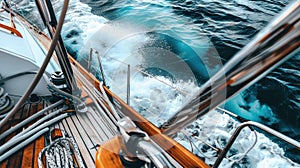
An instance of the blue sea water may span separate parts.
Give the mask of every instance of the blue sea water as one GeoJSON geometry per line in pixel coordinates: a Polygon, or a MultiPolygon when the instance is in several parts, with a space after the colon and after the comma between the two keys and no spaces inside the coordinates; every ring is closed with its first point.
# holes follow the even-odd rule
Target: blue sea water
{"type": "MultiPolygon", "coordinates": [[[[75,58],[84,63],[88,56],[89,48],[94,48],[102,53],[104,70],[109,79],[117,84],[110,83],[112,89],[122,95],[126,86],[126,66],[118,62],[112,61],[111,57],[130,64],[134,67],[144,70],[169,85],[175,84],[182,91],[178,92],[171,88],[159,85],[150,78],[145,79],[140,73],[133,72],[132,81],[137,86],[132,85],[132,105],[147,118],[158,125],[164,122],[159,119],[166,119],[197,92],[198,88],[236,53],[244,46],[282,10],[293,1],[285,0],[213,0],[125,0],[121,1],[111,0],[104,1],[94,0],[72,0],[62,35],[68,50],[75,58]],[[180,95],[184,92],[188,95],[180,95]]],[[[298,54],[276,69],[261,80],[226,102],[225,108],[247,119],[263,123],[295,139],[300,141],[300,92],[299,63],[300,55],[298,54]]],[[[285,151],[285,155],[300,164],[300,152],[277,142],[285,151]]],[[[32,5],[26,1],[20,11],[31,17],[32,20],[36,20],[32,15],[32,5]]],[[[56,12],[61,9],[61,0],[53,1],[56,12]]],[[[252,167],[247,163],[238,165],[240,167],[252,167]]]]}
{"type": "MultiPolygon", "coordinates": [[[[112,22],[119,24],[126,23],[136,27],[147,27],[143,31],[156,32],[156,36],[151,39],[158,42],[155,42],[147,46],[164,48],[171,47],[169,50],[183,59],[191,68],[193,73],[200,84],[213,74],[218,67],[211,68],[212,65],[205,65],[210,68],[207,73],[202,68],[201,63],[208,64],[215,61],[207,61],[201,56],[205,55],[203,49],[215,49],[217,56],[220,60],[219,64],[225,64],[231,57],[251,40],[257,32],[266,26],[290,1],[286,0],[274,1],[266,1],[237,0],[231,1],[223,0],[215,1],[207,0],[197,1],[185,0],[135,1],[97,1],[81,0],[92,8],[91,12],[96,15],[101,16],[112,22]],[[157,41],[162,39],[167,43],[163,45],[157,41]],[[186,43],[189,47],[181,45],[186,43]],[[163,37],[158,35],[163,33],[163,37]],[[196,60],[199,56],[201,60],[196,60]],[[183,51],[188,53],[182,53],[183,51]]],[[[239,108],[234,107],[229,103],[226,107],[234,111],[247,111],[251,110],[258,116],[254,116],[253,119],[274,124],[273,119],[264,118],[265,114],[253,111],[260,108],[252,109],[250,105],[255,104],[254,100],[259,100],[259,104],[264,112],[271,112],[280,120],[285,120],[295,126],[295,129],[300,127],[299,125],[299,93],[298,62],[299,56],[296,56],[290,60],[253,86],[249,88],[241,94],[243,101],[239,108]]],[[[141,32],[140,28],[134,31],[141,32]]],[[[253,118],[245,115],[247,117],[253,118]]]]}
{"type": "MultiPolygon", "coordinates": [[[[187,0],[131,1],[97,1],[81,0],[92,8],[92,12],[96,15],[101,16],[111,21],[122,22],[128,22],[132,25],[147,27],[156,32],[166,34],[179,40],[170,40],[163,37],[158,37],[167,42],[169,46],[174,47],[182,51],[186,51],[187,47],[180,46],[177,41],[180,41],[185,43],[198,53],[189,52],[185,55],[169,49],[187,62],[199,84],[206,80],[218,67],[209,66],[208,74],[196,74],[203,71],[201,68],[202,64],[210,64],[217,61],[206,61],[207,55],[198,52],[204,48],[214,50],[209,57],[215,56],[219,59],[218,64],[224,64],[238,51],[244,46],[282,10],[292,1],[286,0],[279,0],[275,1],[263,0],[256,1],[252,0],[220,0],[216,1],[208,0],[187,0]],[[207,42],[204,36],[209,39],[209,46],[203,45],[203,41],[207,42]],[[195,60],[195,57],[202,60],[195,60]]],[[[225,108],[249,120],[257,121],[267,125],[299,141],[300,141],[300,116],[299,112],[300,108],[299,89],[299,54],[273,71],[264,78],[227,102],[225,108]]],[[[160,47],[165,47],[159,43],[160,47]]]]}

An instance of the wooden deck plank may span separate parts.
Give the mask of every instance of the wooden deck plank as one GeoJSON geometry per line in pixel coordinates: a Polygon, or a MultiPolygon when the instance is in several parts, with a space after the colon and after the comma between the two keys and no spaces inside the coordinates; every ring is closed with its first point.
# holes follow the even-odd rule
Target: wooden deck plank
{"type": "MultiPolygon", "coordinates": [[[[31,115],[32,111],[36,110],[29,104],[30,105],[25,105],[24,108],[22,108],[15,114],[13,118],[14,122],[12,122],[12,126],[13,126],[20,122],[22,119],[31,115]],[[26,106],[29,106],[27,109],[26,106]]],[[[21,167],[22,161],[22,159],[21,159],[23,155],[23,149],[21,149],[21,150],[15,153],[8,159],[6,167],[9,168],[17,168],[21,167]]],[[[18,130],[10,136],[9,139],[18,133],[22,131],[20,130],[18,130]]]]}
{"type": "MultiPolygon", "coordinates": [[[[14,122],[14,117],[17,115],[14,115],[11,120],[11,121],[4,125],[1,129],[1,133],[4,132],[10,128],[14,125],[15,125],[14,122]]],[[[0,167],[2,168],[6,168],[9,164],[9,159],[6,160],[0,163],[0,167]]],[[[2,145],[14,136],[14,135],[14,134],[7,137],[2,140],[1,140],[0,144],[2,145]]]]}
{"type": "Polygon", "coordinates": [[[26,117],[29,115],[30,107],[31,107],[30,104],[28,104],[23,107],[24,108],[19,109],[17,113],[15,113],[14,117],[13,115],[13,120],[14,120],[18,121],[23,119],[23,116],[26,117]]]}
{"type": "Polygon", "coordinates": [[[87,132],[89,132],[94,139],[94,141],[98,144],[104,141],[105,139],[106,141],[106,137],[103,137],[104,133],[97,131],[98,129],[99,131],[99,128],[95,128],[93,124],[93,122],[94,122],[96,121],[91,121],[88,116],[90,114],[86,113],[85,115],[80,115],[80,117],[78,117],[78,118],[81,123],[85,123],[85,124],[87,128],[87,132]]]}
{"type": "MultiPolygon", "coordinates": [[[[26,105],[18,111],[12,118],[11,121],[6,124],[6,128],[3,130],[6,130],[12,127],[18,123],[22,118],[22,116],[27,116],[28,112],[29,112],[30,108],[26,108],[26,105]],[[24,114],[25,113],[27,114],[24,114]]],[[[17,160],[21,157],[22,153],[19,153],[23,151],[20,151],[14,154],[4,162],[3,166],[5,165],[6,168],[15,168],[20,167],[20,161],[18,164],[16,160],[17,160]]],[[[12,134],[5,138],[5,141],[4,139],[3,143],[6,142],[13,137],[16,133],[12,133],[12,134]]],[[[16,130],[19,132],[21,131],[16,130]]]]}
{"type": "MultiPolygon", "coordinates": [[[[110,88],[104,87],[105,91],[109,93],[112,97],[121,104],[124,113],[132,119],[141,129],[146,131],[150,136],[156,136],[152,139],[159,145],[184,166],[187,167],[209,167],[200,159],[194,155],[179,144],[172,139],[162,134],[160,130],[152,124],[150,123],[140,115],[136,113],[136,111],[131,108],[117,96],[108,89],[110,88]]],[[[75,74],[81,74],[85,76],[89,82],[89,83],[94,85],[94,87],[98,89],[96,90],[100,90],[99,85],[101,81],[98,80],[81,66],[77,61],[69,55],[70,62],[74,69],[77,70],[75,74]]],[[[31,30],[31,31],[39,40],[44,46],[44,47],[49,48],[51,40],[48,36],[42,33],[31,30]]],[[[26,24],[30,26],[25,20],[19,17],[22,21],[26,24]]]]}
{"type": "MultiPolygon", "coordinates": [[[[37,164],[37,159],[36,161],[36,165],[34,159],[35,157],[36,159],[39,152],[44,146],[44,138],[42,135],[37,141],[37,143],[33,142],[25,147],[25,148],[17,152],[8,158],[7,160],[0,164],[1,168],[3,167],[10,168],[14,168],[23,167],[27,168],[38,167],[37,164]],[[37,149],[36,152],[38,152],[38,153],[35,153],[35,147],[37,149]],[[40,140],[43,139],[42,141],[40,140]]],[[[9,123],[4,126],[4,130],[3,128],[1,128],[1,132],[15,125],[24,119],[34,114],[38,111],[44,108],[44,102],[42,102],[38,104],[25,104],[13,117],[9,123]]],[[[28,125],[32,124],[32,122],[22,128],[21,128],[11,135],[6,138],[5,137],[5,142],[7,141],[17,133],[28,126],[28,125]]]]}
{"type": "MultiPolygon", "coordinates": [[[[12,119],[10,119],[10,121],[1,128],[0,129],[0,133],[2,133],[9,129],[10,128],[18,122],[15,121],[20,121],[20,117],[17,116],[19,116],[25,112],[29,110],[26,105],[24,107],[19,110],[21,111],[16,113],[18,114],[13,115],[12,119]]],[[[0,141],[2,141],[1,139],[0,141]]]]}
{"type": "Polygon", "coordinates": [[[85,115],[87,115],[87,117],[90,121],[91,126],[95,129],[99,136],[101,136],[103,141],[104,141],[110,137],[105,133],[107,132],[103,131],[102,126],[101,126],[97,123],[100,122],[100,119],[98,120],[95,119],[93,115],[89,112],[85,115]]]}
{"type": "Polygon", "coordinates": [[[17,152],[10,157],[7,164],[7,168],[19,168],[21,167],[21,163],[22,159],[19,158],[22,158],[23,154],[23,150],[21,150],[17,152]]]}
{"type": "Polygon", "coordinates": [[[7,160],[3,162],[0,162],[0,168],[6,168],[7,162],[7,160]]]}
{"type": "MultiPolygon", "coordinates": [[[[93,101],[88,95],[85,91],[86,90],[82,90],[81,97],[84,98],[85,98],[85,104],[88,105],[92,105],[94,102],[93,101]]],[[[82,87],[82,84],[78,82],[78,85],[79,83],[82,87]]]]}
{"type": "Polygon", "coordinates": [[[113,137],[116,133],[116,131],[113,127],[115,126],[113,123],[108,121],[109,119],[105,118],[108,116],[103,116],[105,115],[98,113],[100,112],[92,111],[91,114],[95,117],[93,118],[97,119],[97,124],[101,126],[99,127],[102,128],[104,132],[105,132],[108,137],[109,138],[113,137]]]}
{"type": "Polygon", "coordinates": [[[27,168],[32,168],[33,166],[32,160],[33,156],[33,151],[35,146],[34,143],[29,144],[27,147],[24,148],[22,160],[22,166],[20,167],[24,168],[22,167],[27,168]]]}
{"type": "Polygon", "coordinates": [[[60,129],[66,132],[64,125],[63,126],[62,122],[58,122],[60,123],[57,123],[59,129],[60,129]]]}
{"type": "Polygon", "coordinates": [[[0,164],[0,168],[6,168],[7,162],[6,161],[1,163],[0,164]]]}
{"type": "MultiPolygon", "coordinates": [[[[34,146],[34,142],[32,142],[32,143],[25,147],[22,151],[22,155],[20,155],[15,159],[21,158],[18,160],[21,160],[20,165],[20,167],[31,168],[33,167],[33,160],[34,146]]],[[[26,112],[23,111],[20,117],[20,119],[21,119],[29,117],[34,114],[38,111],[38,108],[39,104],[29,104],[28,103],[26,112]]],[[[12,156],[11,160],[15,161],[12,156]]],[[[32,124],[31,122],[29,125],[32,124]]],[[[27,127],[26,125],[25,127],[27,127]]]]}
{"type": "Polygon", "coordinates": [[[96,128],[100,128],[104,133],[107,137],[107,139],[108,139],[114,136],[110,129],[109,128],[106,124],[102,117],[98,116],[94,110],[92,110],[88,113],[91,114],[92,118],[90,118],[95,120],[96,121],[92,123],[94,124],[96,128]]]}
{"type": "MultiPolygon", "coordinates": [[[[110,114],[111,113],[110,108],[107,103],[102,101],[103,100],[99,100],[98,105],[96,105],[99,110],[97,112],[91,108],[91,110],[89,111],[97,121],[98,122],[91,122],[97,124],[101,127],[99,128],[106,128],[102,130],[104,130],[108,136],[108,138],[109,138],[113,137],[116,133],[116,129],[113,128],[115,125],[107,115],[104,109],[109,110],[110,110],[110,111],[106,111],[110,114]],[[98,118],[102,120],[102,122],[99,121],[98,118]],[[109,133],[111,134],[108,134],[109,133]]],[[[94,89],[91,90],[90,87],[83,87],[83,90],[92,96],[94,97],[89,97],[96,102],[97,102],[97,99],[101,97],[101,96],[98,90],[94,89]]],[[[88,85],[89,85],[89,83],[85,83],[88,85]]]]}
{"type": "Polygon", "coordinates": [[[68,135],[73,136],[71,131],[70,130],[68,125],[66,121],[66,119],[64,119],[60,122],[63,128],[63,129],[68,135]]]}
{"type": "MultiPolygon", "coordinates": [[[[34,141],[34,149],[32,151],[32,157],[33,155],[32,161],[33,163],[32,164],[34,168],[38,168],[38,156],[40,152],[45,146],[45,140],[44,136],[39,137],[37,140],[34,141]]],[[[35,112],[31,111],[32,112],[34,112],[30,114],[32,115],[43,109],[45,105],[44,102],[40,102],[42,103],[34,104],[34,106],[35,112]]],[[[41,118],[40,116],[39,118],[41,118]]]]}
{"type": "Polygon", "coordinates": [[[80,127],[77,127],[79,132],[81,133],[83,140],[85,136],[87,141],[85,141],[87,144],[87,148],[88,146],[92,155],[93,161],[96,154],[96,146],[100,141],[96,135],[91,130],[88,124],[81,120],[80,120],[82,115],[86,115],[84,114],[79,114],[75,116],[74,115],[73,120],[75,125],[80,125],[80,127]]]}
{"type": "MultiPolygon", "coordinates": [[[[11,127],[9,126],[11,125],[7,124],[5,125],[1,128],[2,130],[1,131],[3,130],[3,132],[6,130],[7,130],[11,127]]],[[[4,139],[0,139],[0,145],[3,145],[4,143],[4,141],[5,143],[7,139],[6,138],[4,139]]],[[[2,132],[1,132],[1,133],[2,133],[2,132]]]]}
{"type": "MultiPolygon", "coordinates": [[[[21,167],[30,168],[34,167],[33,161],[35,144],[33,141],[32,143],[31,143],[23,149],[23,154],[21,158],[22,162],[21,160],[21,167]]],[[[40,104],[36,105],[38,104],[33,104],[30,106],[29,104],[30,109],[29,107],[28,110],[27,114],[25,113],[22,114],[26,116],[27,117],[28,117],[34,114],[38,111],[38,106],[40,106],[40,104]]]]}
{"type": "MultiPolygon", "coordinates": [[[[99,117],[102,118],[104,122],[103,123],[107,125],[108,129],[113,133],[111,137],[110,135],[110,138],[116,134],[117,133],[115,124],[113,122],[109,117],[109,115],[113,115],[111,114],[113,113],[111,107],[106,103],[108,102],[105,102],[100,98],[100,104],[99,104],[103,110],[101,111],[97,111],[97,113],[94,109],[94,113],[99,117]]],[[[98,98],[101,97],[100,93],[96,90],[94,91],[98,96],[98,98]]]]}
{"type": "Polygon", "coordinates": [[[83,141],[80,136],[80,134],[76,131],[78,130],[71,130],[71,128],[75,128],[73,121],[69,117],[65,119],[62,122],[64,126],[66,131],[67,131],[70,136],[72,136],[77,144],[82,156],[87,167],[94,167],[94,163],[91,157],[90,153],[86,147],[83,141]]]}
{"type": "Polygon", "coordinates": [[[82,153],[83,158],[85,161],[87,165],[87,167],[91,167],[94,166],[94,160],[93,156],[89,150],[90,148],[86,142],[87,140],[83,138],[87,138],[86,137],[82,137],[82,132],[79,132],[78,127],[74,126],[76,125],[73,120],[72,118],[76,116],[72,116],[66,119],[67,120],[70,127],[74,129],[72,129],[73,136],[77,143],[78,147],[82,153]]]}
{"type": "Polygon", "coordinates": [[[34,146],[35,144],[34,153],[33,161],[34,163],[34,168],[38,168],[38,156],[39,154],[45,146],[45,140],[44,136],[39,137],[37,140],[36,139],[34,146]]]}

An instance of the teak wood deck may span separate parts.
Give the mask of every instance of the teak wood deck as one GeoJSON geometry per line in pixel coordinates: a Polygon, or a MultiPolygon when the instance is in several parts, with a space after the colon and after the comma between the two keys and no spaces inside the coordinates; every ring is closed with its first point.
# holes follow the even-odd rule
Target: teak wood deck
{"type": "MultiPolygon", "coordinates": [[[[97,148],[98,145],[106,141],[116,135],[116,128],[98,113],[94,111],[92,107],[88,105],[88,112],[84,113],[78,113],[70,116],[55,124],[51,126],[50,130],[57,128],[65,131],[69,136],[73,137],[78,146],[86,167],[95,167],[95,160],[97,148]]],[[[6,160],[0,164],[0,168],[22,168],[26,167],[30,168],[38,168],[38,156],[41,151],[47,144],[47,139],[49,136],[48,132],[33,142],[11,156],[6,160]]],[[[1,133],[28,117],[34,114],[48,105],[47,101],[42,101],[39,103],[28,103],[23,106],[19,111],[10,121],[10,122],[0,129],[1,133]]],[[[7,141],[14,135],[18,133],[27,126],[18,130],[8,137],[0,140],[0,145],[3,145],[7,141]]]]}
{"type": "MultiPolygon", "coordinates": [[[[104,95],[95,92],[100,91],[100,82],[82,67],[71,57],[69,57],[71,64],[73,67],[75,77],[82,92],[81,97],[92,96],[86,98],[86,103],[88,107],[88,113],[78,113],[66,118],[52,126],[50,129],[59,128],[63,130],[68,134],[74,138],[79,148],[84,160],[84,164],[88,167],[94,167],[96,150],[96,146],[103,143],[117,134],[117,128],[110,118],[111,114],[106,110],[109,106],[106,101],[98,100],[104,95]]],[[[148,133],[159,146],[168,153],[170,158],[177,160],[177,162],[173,160],[176,166],[180,167],[178,163],[185,167],[208,167],[203,161],[172,139],[161,133],[161,131],[151,123],[145,119],[109,90],[108,88],[104,87],[105,92],[114,98],[117,110],[120,110],[125,115],[134,120],[137,126],[148,133]]],[[[5,161],[0,164],[0,168],[5,167],[23,167],[22,164],[26,167],[24,162],[29,162],[27,167],[37,167],[37,155],[46,144],[45,143],[49,135],[44,135],[24,149],[18,152],[5,161]],[[29,146],[31,150],[26,151],[29,146]]],[[[6,126],[0,129],[0,133],[17,123],[24,118],[37,112],[37,108],[33,108],[34,105],[41,109],[49,104],[45,102],[38,105],[31,104],[26,109],[25,105],[6,126]]],[[[32,26],[23,19],[16,15],[24,25],[28,26],[28,30],[39,40],[44,47],[48,48],[50,43],[49,38],[41,32],[37,32],[32,26]]],[[[1,145],[9,139],[0,140],[0,145],[1,145]]]]}

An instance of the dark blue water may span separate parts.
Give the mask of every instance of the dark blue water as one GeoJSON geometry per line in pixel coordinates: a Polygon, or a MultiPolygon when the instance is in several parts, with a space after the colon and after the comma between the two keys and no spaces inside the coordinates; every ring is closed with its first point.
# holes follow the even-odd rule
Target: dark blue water
{"type": "MultiPolygon", "coordinates": [[[[136,63],[152,75],[163,76],[173,81],[180,80],[194,80],[196,85],[200,86],[236,53],[244,46],[282,10],[292,1],[286,0],[190,0],[159,0],[155,1],[147,0],[125,0],[121,1],[111,0],[104,1],[96,0],[81,0],[81,4],[75,0],[71,2],[70,17],[67,17],[63,32],[63,37],[71,54],[80,60],[84,57],[80,53],[86,48],[90,47],[90,43],[96,44],[102,52],[112,55],[123,54],[126,61],[132,62],[134,55],[139,55],[135,59],[141,61],[136,63]],[[187,65],[192,69],[183,74],[169,67],[183,65],[187,65]],[[157,48],[173,53],[168,55],[168,61],[162,57],[166,52],[158,52],[157,48]],[[94,34],[92,38],[88,37],[89,33],[94,34]],[[79,7],[83,3],[89,6],[79,7]],[[108,36],[106,30],[112,34],[108,36]],[[156,50],[149,50],[149,48],[156,48],[156,50]],[[100,17],[100,19],[94,16],[92,14],[100,17]],[[160,59],[165,61],[159,63],[160,59]],[[125,32],[126,36],[120,32],[125,32]],[[188,78],[189,74],[193,77],[188,78]]],[[[263,123],[295,139],[300,141],[300,67],[300,55],[298,54],[277,68],[265,77],[227,102],[225,108],[247,119],[263,123]]],[[[299,152],[283,144],[280,146],[286,150],[286,155],[300,163],[299,152]]],[[[24,10],[28,16],[31,11],[28,7],[24,10]]],[[[59,2],[55,7],[58,11],[61,6],[59,2]]]]}
{"type": "MultiPolygon", "coordinates": [[[[237,0],[233,1],[223,0],[214,1],[210,0],[193,0],[147,1],[97,1],[81,0],[91,7],[94,14],[105,17],[109,20],[129,20],[138,25],[155,26],[158,24],[172,24],[167,26],[160,26],[155,30],[162,32],[171,34],[163,29],[168,27],[177,33],[182,33],[184,38],[194,37],[200,34],[208,37],[214,46],[221,59],[224,64],[238,51],[244,46],[282,10],[292,1],[286,0],[257,0],[237,0]],[[183,19],[188,23],[180,24],[173,20],[170,22],[162,22],[168,17],[174,17],[168,13],[170,12],[179,18],[179,22],[183,19]],[[177,26],[183,26],[183,28],[174,29],[177,26]],[[191,35],[185,35],[190,33],[191,35]]],[[[299,141],[300,141],[300,80],[299,76],[300,62],[299,63],[300,56],[297,55],[273,71],[264,78],[244,91],[236,97],[228,101],[226,108],[234,112],[247,119],[257,121],[266,124],[279,131],[299,141]]],[[[197,44],[192,44],[195,48],[197,48],[197,44]]],[[[287,150],[293,150],[288,148],[287,150]]]]}

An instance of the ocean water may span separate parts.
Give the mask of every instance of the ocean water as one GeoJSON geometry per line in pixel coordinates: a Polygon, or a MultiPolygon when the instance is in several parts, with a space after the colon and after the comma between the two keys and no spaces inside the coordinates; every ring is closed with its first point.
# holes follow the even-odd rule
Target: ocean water
{"type": "MultiPolygon", "coordinates": [[[[104,71],[106,81],[112,90],[126,100],[127,78],[128,63],[130,66],[130,81],[131,87],[130,104],[144,116],[158,126],[166,120],[182,106],[187,101],[193,97],[204,82],[215,73],[238,51],[245,45],[282,10],[293,1],[283,0],[278,1],[264,0],[255,1],[251,0],[220,0],[216,1],[206,0],[159,0],[155,1],[145,0],[117,1],[71,0],[62,35],[68,51],[85,66],[89,56],[90,48],[94,48],[98,53],[93,52],[93,64],[91,70],[97,77],[101,78],[97,56],[100,56],[104,71]],[[141,73],[140,70],[149,74],[141,73]]],[[[295,139],[300,141],[300,117],[299,76],[300,58],[298,54],[262,79],[221,106],[247,119],[263,123],[295,139]]],[[[255,135],[249,130],[245,130],[229,154],[230,159],[223,162],[221,167],[300,167],[300,152],[263,133],[258,133],[258,142],[246,157],[242,156],[255,140],[255,135]]],[[[215,147],[222,147],[239,123],[226,114],[219,113],[215,111],[196,121],[185,129],[185,134],[192,135],[190,140],[183,133],[179,133],[176,139],[208,163],[212,164],[216,158],[216,152],[201,142],[205,141],[215,147]]],[[[18,11],[34,23],[42,27],[40,20],[36,17],[33,2],[29,1],[20,1],[17,6],[18,11]]],[[[62,5],[62,0],[51,1],[58,16],[62,5]]]]}

